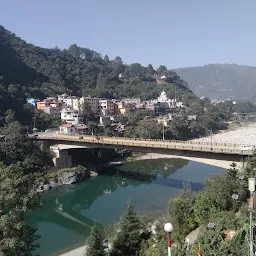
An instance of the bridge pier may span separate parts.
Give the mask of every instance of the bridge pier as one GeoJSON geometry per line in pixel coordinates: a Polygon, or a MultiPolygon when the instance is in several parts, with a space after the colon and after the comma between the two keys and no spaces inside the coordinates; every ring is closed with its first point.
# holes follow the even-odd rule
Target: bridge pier
{"type": "Polygon", "coordinates": [[[58,169],[64,168],[68,168],[72,167],[72,157],[73,156],[69,155],[69,150],[67,149],[61,150],[56,146],[50,146],[50,149],[53,153],[53,160],[52,158],[55,167],[60,168],[58,169]]]}

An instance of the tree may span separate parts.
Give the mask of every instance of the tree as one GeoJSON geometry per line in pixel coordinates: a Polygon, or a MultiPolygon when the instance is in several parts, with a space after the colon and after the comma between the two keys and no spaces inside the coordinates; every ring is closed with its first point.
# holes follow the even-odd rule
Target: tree
{"type": "Polygon", "coordinates": [[[85,256],[105,256],[106,254],[104,250],[103,241],[104,240],[102,232],[98,230],[95,224],[94,225],[91,229],[91,231],[90,235],[87,240],[87,243],[88,247],[86,250],[85,256]]]}
{"type": "Polygon", "coordinates": [[[123,64],[122,58],[119,56],[117,56],[114,61],[118,63],[123,64]]]}
{"type": "Polygon", "coordinates": [[[156,72],[151,64],[149,64],[146,69],[147,73],[150,75],[154,75],[155,73],[156,72]]]}
{"type": "Polygon", "coordinates": [[[90,121],[87,123],[87,127],[90,133],[93,135],[97,134],[98,126],[98,124],[92,121],[90,121]]]}
{"type": "Polygon", "coordinates": [[[174,232],[174,236],[177,241],[179,244],[179,248],[181,248],[187,234],[196,227],[196,223],[194,220],[194,215],[192,205],[193,207],[193,200],[194,196],[193,196],[191,191],[191,187],[189,184],[185,184],[182,191],[181,195],[175,198],[170,200],[168,205],[167,216],[168,220],[173,224],[175,228],[174,232]]]}
{"type": "Polygon", "coordinates": [[[38,246],[35,241],[39,237],[35,234],[35,230],[31,228],[27,225],[27,215],[28,211],[38,209],[41,205],[40,197],[36,190],[38,185],[37,183],[39,175],[51,167],[51,158],[47,154],[42,152],[38,146],[34,144],[30,139],[26,137],[24,129],[19,122],[16,121],[5,125],[1,131],[5,138],[5,145],[4,149],[6,153],[2,163],[0,163],[0,248],[0,252],[7,256],[19,255],[26,256],[34,255],[34,251],[38,246]]]}
{"type": "Polygon", "coordinates": [[[86,125],[88,122],[89,121],[93,121],[95,120],[95,116],[94,113],[93,113],[90,105],[89,102],[85,101],[83,102],[82,103],[79,108],[80,110],[81,116],[83,117],[83,121],[86,125]]]}
{"type": "Polygon", "coordinates": [[[104,61],[107,63],[109,63],[109,59],[108,55],[105,55],[104,57],[104,61]]]}
{"type": "Polygon", "coordinates": [[[140,218],[139,218],[131,201],[129,201],[127,208],[121,216],[119,222],[116,227],[116,232],[113,239],[112,248],[111,253],[110,251],[110,256],[121,256],[119,255],[128,256],[134,256],[139,254],[141,242],[147,237],[146,227],[143,224],[140,218]]]}
{"type": "Polygon", "coordinates": [[[107,80],[103,73],[101,72],[100,72],[97,77],[97,82],[96,87],[101,87],[101,88],[106,86],[107,84],[107,80]]]}
{"type": "Polygon", "coordinates": [[[30,256],[34,255],[34,250],[39,246],[35,242],[38,238],[34,229],[30,228],[26,223],[27,219],[26,215],[28,210],[33,210],[41,206],[40,199],[36,190],[35,184],[36,180],[36,175],[32,173],[28,173],[26,169],[20,166],[20,164],[13,164],[8,167],[1,165],[0,168],[0,210],[0,253],[2,252],[6,256],[20,255],[23,256],[30,256]]]}
{"type": "Polygon", "coordinates": [[[156,71],[157,71],[158,75],[162,75],[163,73],[163,72],[167,71],[167,67],[162,65],[160,65],[156,71]]]}

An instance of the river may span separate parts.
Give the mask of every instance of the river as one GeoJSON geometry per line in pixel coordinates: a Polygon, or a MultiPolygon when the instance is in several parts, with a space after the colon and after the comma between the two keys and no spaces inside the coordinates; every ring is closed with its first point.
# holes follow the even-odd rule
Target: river
{"type": "Polygon", "coordinates": [[[78,184],[68,185],[53,189],[43,194],[44,207],[30,214],[30,225],[38,229],[40,247],[37,252],[42,256],[53,256],[75,248],[85,243],[85,239],[89,235],[91,226],[95,223],[100,227],[107,225],[113,225],[119,218],[130,197],[133,202],[138,212],[154,219],[163,214],[168,204],[169,199],[176,196],[182,188],[184,182],[190,182],[193,191],[199,191],[203,186],[204,180],[209,176],[223,171],[224,169],[208,165],[181,159],[155,159],[153,160],[142,160],[123,164],[103,170],[102,174],[96,177],[87,180],[78,184]]]}

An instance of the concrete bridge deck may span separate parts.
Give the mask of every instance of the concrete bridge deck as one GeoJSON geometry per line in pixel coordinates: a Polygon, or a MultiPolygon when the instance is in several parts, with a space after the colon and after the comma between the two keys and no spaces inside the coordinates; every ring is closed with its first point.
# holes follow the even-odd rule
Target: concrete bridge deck
{"type": "Polygon", "coordinates": [[[96,136],[86,135],[73,135],[51,134],[39,133],[35,139],[37,140],[41,140],[50,142],[50,144],[67,144],[66,149],[80,147],[111,147],[115,146],[120,148],[120,146],[139,149],[140,148],[173,150],[185,151],[196,152],[200,152],[232,155],[245,156],[253,155],[253,151],[245,150],[241,150],[238,144],[222,143],[215,143],[195,141],[182,141],[168,140],[146,139],[133,138],[119,137],[114,137],[100,136],[100,138],[96,138],[96,136]]]}

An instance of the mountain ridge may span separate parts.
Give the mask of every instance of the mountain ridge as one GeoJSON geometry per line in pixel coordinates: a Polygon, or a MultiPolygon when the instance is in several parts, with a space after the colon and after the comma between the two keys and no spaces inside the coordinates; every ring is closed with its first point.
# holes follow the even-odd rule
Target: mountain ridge
{"type": "Polygon", "coordinates": [[[202,97],[204,96],[213,99],[225,99],[230,98],[236,100],[248,100],[255,101],[256,97],[256,66],[243,65],[239,65],[234,63],[230,64],[217,64],[209,64],[202,66],[182,68],[175,69],[175,71],[181,78],[187,82],[189,87],[197,96],[202,97]]]}

